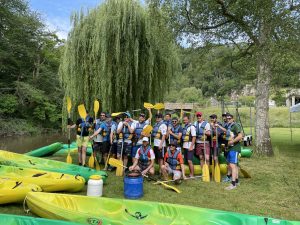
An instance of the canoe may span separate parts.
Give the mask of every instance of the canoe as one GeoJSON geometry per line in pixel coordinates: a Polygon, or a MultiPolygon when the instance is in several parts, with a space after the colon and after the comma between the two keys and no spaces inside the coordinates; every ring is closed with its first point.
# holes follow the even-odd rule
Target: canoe
{"type": "Polygon", "coordinates": [[[27,205],[31,211],[41,217],[54,219],[58,219],[77,222],[88,225],[93,224],[100,224],[104,225],[109,224],[162,224],[166,225],[185,224],[243,225],[300,225],[300,222],[294,221],[289,221],[281,220],[265,217],[208,209],[189,206],[146,201],[128,200],[123,199],[90,197],[86,196],[58,194],[35,192],[27,193],[26,200],[27,205]]]}
{"type": "MultiPolygon", "coordinates": [[[[54,152],[54,156],[66,156],[68,153],[68,148],[61,148],[60,150],[55,153],[54,152]]],[[[77,154],[78,152],[78,150],[77,146],[73,147],[75,146],[70,146],[70,154],[77,154]]],[[[87,156],[90,156],[92,153],[93,152],[92,147],[88,147],[87,150],[87,156]]]]}
{"type": "Polygon", "coordinates": [[[41,218],[36,218],[27,216],[23,216],[6,214],[0,214],[0,224],[11,225],[80,225],[80,224],[72,222],[62,221],[56,220],[52,220],[41,218]]]}
{"type": "Polygon", "coordinates": [[[107,173],[103,171],[99,171],[89,168],[63,162],[47,159],[35,157],[25,155],[11,152],[3,150],[0,150],[0,164],[5,165],[28,168],[39,169],[48,171],[74,175],[79,175],[83,177],[87,182],[91,175],[100,175],[105,183],[107,177],[107,173]]]}
{"type": "Polygon", "coordinates": [[[15,180],[35,184],[41,187],[43,191],[48,192],[62,191],[73,192],[77,192],[82,190],[85,184],[85,180],[83,177],[60,173],[34,169],[17,167],[11,166],[0,165],[0,178],[4,178],[10,180],[15,180]]]}
{"type": "Polygon", "coordinates": [[[60,150],[63,146],[63,144],[59,142],[58,142],[51,144],[25,153],[26,155],[38,157],[44,157],[53,155],[56,152],[60,150]]]}
{"type": "Polygon", "coordinates": [[[4,204],[23,201],[27,193],[33,191],[42,191],[42,189],[38,186],[34,184],[27,183],[20,181],[8,180],[4,179],[0,179],[0,204],[4,204]]]}

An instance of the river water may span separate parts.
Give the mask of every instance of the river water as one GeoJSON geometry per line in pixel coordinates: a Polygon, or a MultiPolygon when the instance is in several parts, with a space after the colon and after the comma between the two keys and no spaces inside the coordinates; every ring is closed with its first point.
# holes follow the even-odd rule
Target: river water
{"type": "MultiPolygon", "coordinates": [[[[20,153],[24,153],[37,148],[43,147],[43,146],[51,144],[55,142],[60,142],[67,143],[67,136],[63,134],[59,133],[55,133],[53,134],[42,134],[34,136],[18,136],[4,137],[0,137],[0,150],[8,150],[14,152],[20,153]]],[[[75,139],[74,138],[72,139],[71,137],[71,141],[75,139]]]]}

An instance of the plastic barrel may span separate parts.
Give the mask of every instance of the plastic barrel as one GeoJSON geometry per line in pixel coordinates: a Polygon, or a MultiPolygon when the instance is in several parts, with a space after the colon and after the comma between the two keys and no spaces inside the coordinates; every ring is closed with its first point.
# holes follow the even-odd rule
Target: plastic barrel
{"type": "Polygon", "coordinates": [[[143,195],[143,176],[139,175],[140,176],[130,176],[126,175],[124,178],[124,194],[125,198],[130,199],[137,199],[142,197],[143,195]]]}
{"type": "Polygon", "coordinates": [[[87,196],[92,196],[101,197],[103,192],[103,181],[101,176],[99,175],[92,175],[89,180],[88,183],[87,192],[87,196]]]}

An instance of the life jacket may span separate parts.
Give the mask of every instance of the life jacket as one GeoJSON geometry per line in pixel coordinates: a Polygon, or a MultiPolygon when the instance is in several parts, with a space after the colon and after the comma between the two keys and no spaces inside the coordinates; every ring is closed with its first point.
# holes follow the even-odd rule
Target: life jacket
{"type": "Polygon", "coordinates": [[[84,130],[85,132],[89,132],[91,130],[92,126],[89,122],[89,121],[91,117],[89,116],[87,116],[85,121],[82,117],[81,120],[83,121],[79,124],[78,128],[78,132],[80,132],[80,135],[82,138],[84,130]]]}
{"type": "MultiPolygon", "coordinates": [[[[175,126],[177,127],[172,126],[171,131],[176,135],[180,134],[179,133],[180,127],[180,125],[175,126]]],[[[181,141],[180,139],[176,139],[173,135],[170,135],[170,142],[177,141],[178,145],[181,141]]]]}
{"type": "Polygon", "coordinates": [[[139,139],[140,139],[141,133],[146,124],[145,120],[143,123],[138,122],[136,125],[135,132],[136,138],[139,139]]]}
{"type": "Polygon", "coordinates": [[[171,124],[172,126],[172,120],[165,120],[163,121],[166,126],[169,127],[171,124]]]}
{"type": "Polygon", "coordinates": [[[156,139],[160,139],[160,140],[162,139],[161,130],[159,129],[162,124],[164,124],[164,122],[162,121],[158,123],[155,123],[155,124],[152,131],[152,137],[156,139]]]}
{"type": "Polygon", "coordinates": [[[191,126],[194,126],[190,123],[186,125],[185,126],[183,129],[182,138],[183,142],[191,142],[192,140],[191,130],[191,126]],[[188,128],[190,128],[189,131],[188,130],[187,132],[188,128]]]}
{"type": "Polygon", "coordinates": [[[195,124],[196,128],[196,135],[197,139],[198,139],[202,141],[204,141],[205,136],[204,133],[206,124],[207,126],[207,121],[202,121],[201,125],[199,128],[199,123],[198,120],[195,124]]]}
{"type": "MultiPolygon", "coordinates": [[[[216,129],[216,127],[213,129],[211,129],[211,136],[215,142],[217,137],[216,135],[216,131],[217,129],[218,137],[219,139],[220,135],[223,131],[218,127],[216,129]]],[[[218,122],[217,123],[217,124],[222,126],[222,124],[218,122]]]]}
{"type": "Polygon", "coordinates": [[[114,123],[110,122],[110,123],[105,121],[104,123],[105,125],[104,129],[102,131],[102,136],[104,137],[108,136],[109,137],[111,130],[112,124],[114,123]]]}
{"type": "MultiPolygon", "coordinates": [[[[133,136],[133,134],[129,132],[129,130],[127,126],[125,127],[124,128],[124,124],[122,130],[119,134],[119,139],[123,139],[123,135],[124,135],[124,139],[131,140],[133,136]]],[[[132,122],[128,122],[128,125],[131,126],[132,122]]]]}
{"type": "Polygon", "coordinates": [[[225,131],[224,134],[223,139],[227,140],[227,141],[235,138],[237,135],[232,132],[231,133],[231,129],[235,123],[234,122],[230,124],[228,124],[227,129],[226,133],[225,131]]]}
{"type": "Polygon", "coordinates": [[[179,164],[178,159],[177,161],[177,157],[180,152],[180,151],[176,149],[176,150],[173,156],[172,155],[171,151],[168,147],[168,155],[167,162],[172,170],[175,170],[179,164]]]}
{"type": "Polygon", "coordinates": [[[142,168],[148,167],[149,160],[148,155],[148,154],[151,149],[150,145],[148,145],[146,150],[144,152],[144,146],[141,146],[140,149],[140,153],[139,164],[140,164],[142,168]]]}

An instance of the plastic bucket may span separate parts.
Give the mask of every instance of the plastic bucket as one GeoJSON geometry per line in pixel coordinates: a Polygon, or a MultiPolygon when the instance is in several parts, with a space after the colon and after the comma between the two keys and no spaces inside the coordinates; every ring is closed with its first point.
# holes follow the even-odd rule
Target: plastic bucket
{"type": "Polygon", "coordinates": [[[125,198],[130,199],[137,199],[142,197],[143,195],[143,176],[139,173],[128,173],[124,178],[124,194],[125,198]]]}

